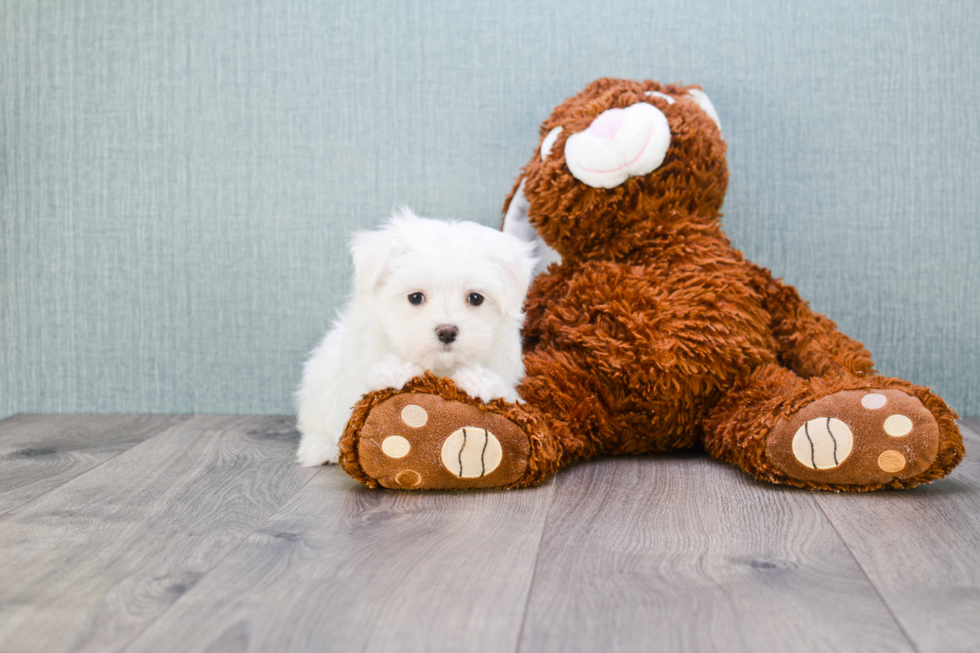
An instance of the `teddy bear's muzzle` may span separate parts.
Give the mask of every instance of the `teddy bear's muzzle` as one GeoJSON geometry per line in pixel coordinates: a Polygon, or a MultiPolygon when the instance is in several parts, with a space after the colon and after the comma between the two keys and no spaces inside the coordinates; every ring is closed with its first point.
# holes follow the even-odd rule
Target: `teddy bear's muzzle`
{"type": "Polygon", "coordinates": [[[612,188],[621,184],[631,177],[650,173],[662,164],[671,140],[669,124],[664,114],[652,104],[640,102],[623,109],[617,108],[606,110],[594,119],[587,129],[571,136],[566,141],[564,154],[567,166],[575,178],[592,187],[599,188],[612,188]]]}

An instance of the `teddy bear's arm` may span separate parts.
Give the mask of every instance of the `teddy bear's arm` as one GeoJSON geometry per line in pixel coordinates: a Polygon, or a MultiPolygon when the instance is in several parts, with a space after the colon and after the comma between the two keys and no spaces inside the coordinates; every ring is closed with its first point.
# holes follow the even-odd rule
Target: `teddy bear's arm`
{"type": "Polygon", "coordinates": [[[541,334],[541,323],[546,317],[548,308],[557,301],[566,290],[569,271],[568,267],[555,267],[538,275],[530,287],[525,303],[525,320],[522,330],[522,334],[525,354],[537,348],[541,334]]]}
{"type": "Polygon", "coordinates": [[[782,362],[800,376],[806,378],[828,374],[847,372],[860,375],[875,374],[874,366],[870,352],[859,342],[840,332],[834,322],[825,316],[814,312],[793,287],[773,278],[769,270],[750,263],[755,273],[757,290],[763,295],[763,306],[771,316],[771,328],[779,346],[778,354],[782,362]]]}

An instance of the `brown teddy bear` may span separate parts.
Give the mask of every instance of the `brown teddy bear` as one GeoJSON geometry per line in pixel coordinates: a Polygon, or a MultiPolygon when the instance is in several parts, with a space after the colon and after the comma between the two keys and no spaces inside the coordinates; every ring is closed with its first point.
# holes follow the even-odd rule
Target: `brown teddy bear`
{"type": "Polygon", "coordinates": [[[483,402],[464,395],[451,381],[427,374],[404,387],[371,393],[358,402],[341,442],[341,464],[350,475],[369,486],[406,489],[521,487],[541,482],[564,465],[597,455],[669,452],[699,447],[765,481],[811,488],[854,491],[912,487],[947,475],[965,455],[954,412],[927,388],[876,374],[868,351],[810,308],[798,293],[743,257],[720,229],[720,211],[727,184],[726,147],[713,105],[699,87],[601,78],[559,106],[541,127],[541,143],[505,204],[505,230],[538,241],[541,258],[554,261],[533,283],[526,303],[526,377],[518,391],[527,403],[483,402]],[[394,435],[401,447],[384,445],[394,435]]]}

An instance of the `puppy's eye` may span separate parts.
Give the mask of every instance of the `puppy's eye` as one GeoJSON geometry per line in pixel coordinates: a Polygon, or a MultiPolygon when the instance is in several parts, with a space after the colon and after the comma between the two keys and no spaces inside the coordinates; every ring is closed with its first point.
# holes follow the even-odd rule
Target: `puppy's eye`
{"type": "Polygon", "coordinates": [[[425,300],[424,294],[417,292],[408,295],[408,299],[410,303],[414,305],[418,305],[422,304],[425,300]]]}
{"type": "Polygon", "coordinates": [[[485,298],[480,294],[476,293],[471,293],[468,297],[468,301],[471,305],[478,306],[482,304],[485,298]]]}

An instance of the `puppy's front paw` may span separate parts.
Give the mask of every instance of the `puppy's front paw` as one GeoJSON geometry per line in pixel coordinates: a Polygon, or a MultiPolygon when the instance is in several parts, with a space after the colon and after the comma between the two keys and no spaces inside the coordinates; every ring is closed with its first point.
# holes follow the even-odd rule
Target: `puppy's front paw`
{"type": "Polygon", "coordinates": [[[516,402],[519,398],[515,389],[496,373],[480,368],[467,368],[458,371],[451,377],[458,387],[471,396],[479,398],[485,402],[500,398],[510,402],[516,402]]]}
{"type": "Polygon", "coordinates": [[[416,364],[404,361],[394,356],[386,356],[369,370],[365,381],[369,392],[389,388],[401,389],[409,380],[415,377],[424,375],[424,370],[416,364]]]}
{"type": "Polygon", "coordinates": [[[313,434],[303,434],[297,453],[297,463],[306,467],[318,466],[330,463],[335,464],[339,462],[339,450],[337,440],[327,435],[313,434]]]}

